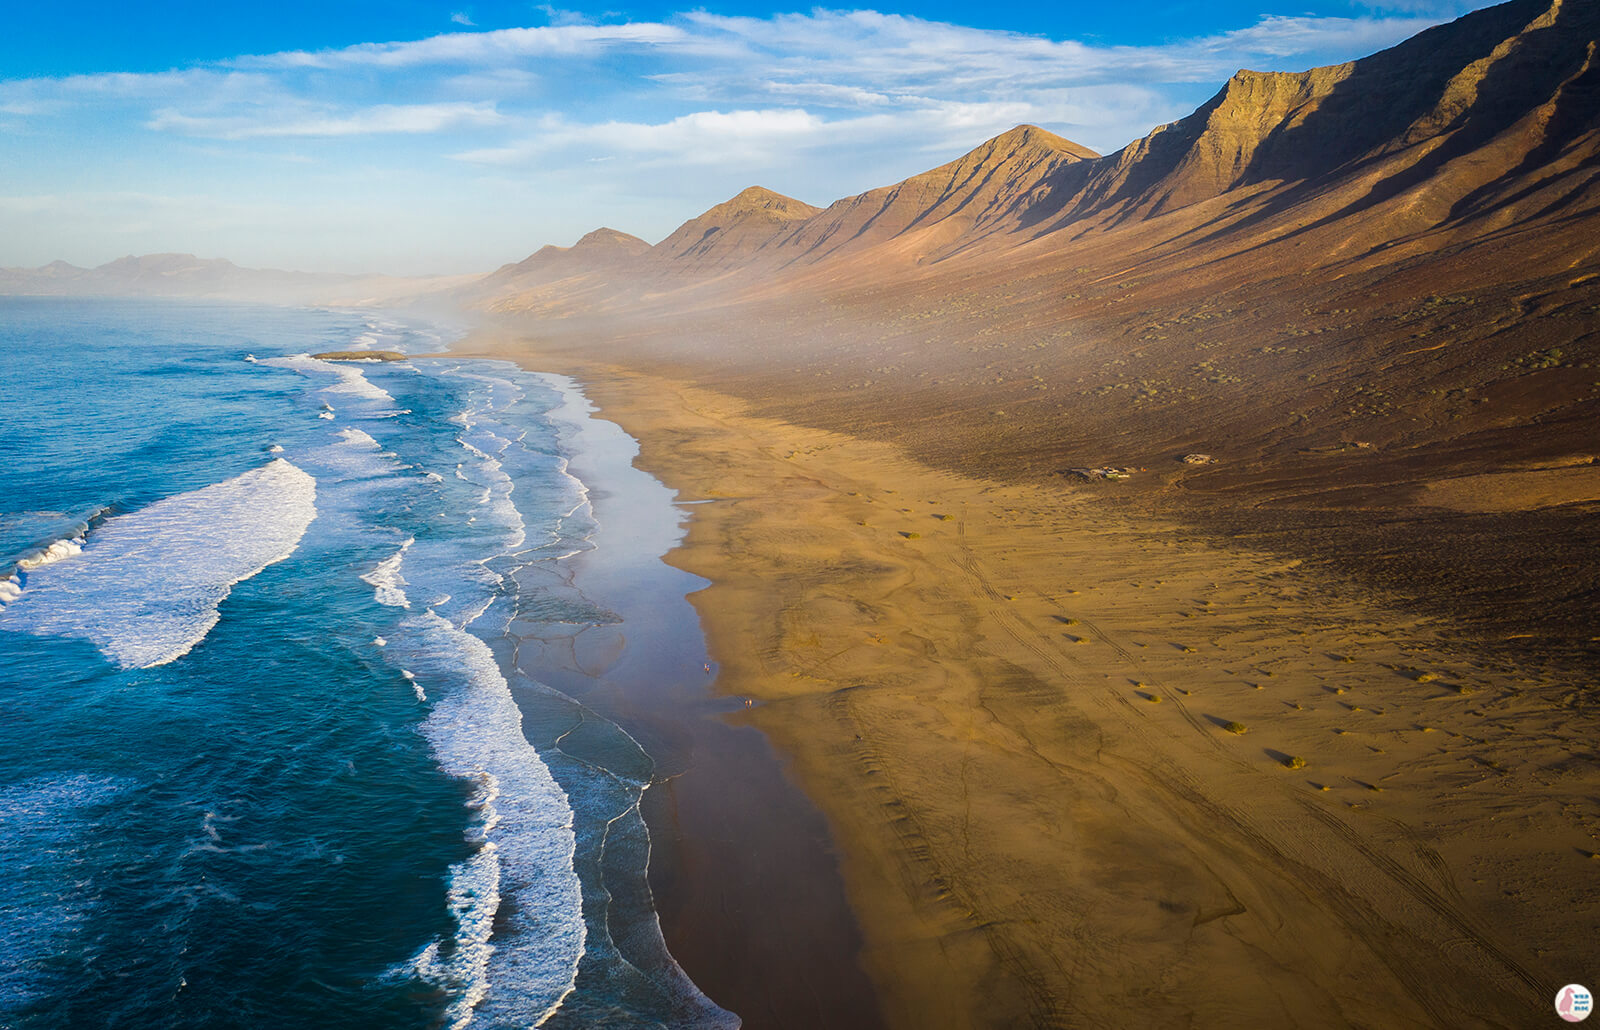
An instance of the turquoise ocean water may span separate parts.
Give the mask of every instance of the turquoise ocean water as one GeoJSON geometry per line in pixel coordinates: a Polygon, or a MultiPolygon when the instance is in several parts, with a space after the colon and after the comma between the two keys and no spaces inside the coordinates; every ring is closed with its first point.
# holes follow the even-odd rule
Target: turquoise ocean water
{"type": "Polygon", "coordinates": [[[662,944],[644,875],[650,843],[637,807],[654,765],[627,734],[574,701],[509,669],[514,627],[603,624],[617,617],[550,569],[596,545],[586,486],[569,474],[573,384],[499,363],[442,359],[333,365],[304,355],[349,347],[435,353],[448,344],[437,329],[361,313],[148,302],[0,299],[0,376],[8,385],[0,431],[0,1027],[626,1027],[737,1026],[682,974],[662,944]]]}

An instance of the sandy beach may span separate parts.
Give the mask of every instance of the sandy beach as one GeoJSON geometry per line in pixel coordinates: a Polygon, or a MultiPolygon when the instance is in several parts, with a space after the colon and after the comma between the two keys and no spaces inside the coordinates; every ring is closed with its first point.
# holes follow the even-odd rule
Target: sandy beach
{"type": "MultiPolygon", "coordinates": [[[[641,897],[626,868],[606,881],[623,928],[654,905],[679,963],[690,968],[697,986],[719,1004],[738,1012],[751,1027],[881,1027],[872,987],[855,961],[861,938],[842,886],[826,821],[786,773],[786,763],[760,731],[722,718],[743,703],[712,690],[717,669],[688,594],[706,587],[706,580],[660,561],[684,535],[672,492],[633,463],[639,445],[611,421],[591,417],[576,384],[566,384],[566,404],[559,414],[572,474],[585,484],[598,527],[594,549],[573,555],[557,566],[532,566],[525,575],[564,574],[566,588],[613,613],[611,624],[512,623],[515,648],[507,665],[624,728],[650,756],[655,770],[641,806],[652,830],[649,897],[641,897]]],[[[559,741],[538,741],[603,765],[611,748],[603,725],[570,729],[559,741]]],[[[513,677],[514,695],[534,724],[549,695],[513,677]]],[[[635,964],[656,960],[648,942],[629,956],[635,964]]]]}
{"type": "MultiPolygon", "coordinates": [[[[1598,956],[1588,896],[1600,834],[1592,802],[1598,769],[1556,682],[1541,681],[1443,641],[1438,624],[1384,607],[1364,591],[1282,555],[1220,546],[1088,487],[1002,484],[931,470],[888,445],[751,416],[744,401],[678,380],[592,365],[570,367],[600,410],[643,443],[638,463],[694,504],[686,541],[667,560],[711,583],[691,597],[705,628],[727,725],[756,727],[771,740],[826,819],[861,939],[860,958],[890,1026],[1518,1026],[1546,1016],[1555,988],[1593,969],[1598,956]]],[[[793,1025],[779,1005],[747,1012],[710,984],[739,980],[732,935],[777,927],[708,910],[678,869],[656,881],[669,945],[695,980],[754,1026],[793,1025]]],[[[473,349],[539,364],[525,342],[476,340],[473,349]]]]}

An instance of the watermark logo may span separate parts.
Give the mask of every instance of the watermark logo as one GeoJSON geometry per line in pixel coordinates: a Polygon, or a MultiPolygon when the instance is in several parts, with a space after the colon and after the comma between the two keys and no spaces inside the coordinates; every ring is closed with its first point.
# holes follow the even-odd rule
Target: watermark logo
{"type": "Polygon", "coordinates": [[[1587,987],[1579,984],[1568,984],[1558,992],[1555,999],[1555,1008],[1557,1013],[1563,1020],[1574,1023],[1584,1021],[1592,1013],[1594,1003],[1592,994],[1587,987]]]}

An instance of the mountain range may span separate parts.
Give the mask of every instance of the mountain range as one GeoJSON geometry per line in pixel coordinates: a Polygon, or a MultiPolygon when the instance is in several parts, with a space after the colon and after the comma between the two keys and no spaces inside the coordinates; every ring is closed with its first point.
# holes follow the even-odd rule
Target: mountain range
{"type": "Polygon", "coordinates": [[[1182,252],[1207,265],[1261,246],[1298,268],[1385,263],[1459,244],[1506,240],[1542,227],[1554,230],[1595,209],[1595,131],[1600,120],[1594,46],[1600,14],[1595,5],[1558,0],[1515,0],[1424,32],[1391,49],[1358,61],[1296,73],[1239,71],[1199,110],[1105,157],[1037,127],[1019,126],[938,169],[821,208],[755,186],[691,220],[656,245],[604,229],[569,249],[546,248],[526,261],[500,269],[481,285],[499,311],[529,305],[535,288],[577,276],[628,278],[613,285],[620,292],[646,278],[677,283],[679,288],[804,276],[810,268],[867,257],[880,277],[912,267],[1068,254],[1112,236],[1128,256],[1143,261],[1182,252]]]}
{"type": "Polygon", "coordinates": [[[972,474],[1047,479],[1081,467],[1145,468],[1118,492],[1176,506],[1209,532],[1285,541],[1411,598],[1449,598],[1456,611],[1498,625],[1516,583],[1547,569],[1570,590],[1540,606],[1536,632],[1584,638],[1600,580],[1584,570],[1596,549],[1594,464],[1600,452],[1600,3],[1517,0],[1470,14],[1359,61],[1294,73],[1240,71],[1194,113],[1104,157],[1035,126],[1018,126],[937,169],[818,208],[755,186],[687,223],[655,246],[613,232],[497,270],[458,296],[556,365],[619,364],[712,381],[775,417],[895,442],[922,461],[972,474]],[[1472,551],[1476,579],[1463,580],[1462,548],[1472,551]],[[1214,456],[1204,465],[1176,461],[1189,452],[1214,456]]]}

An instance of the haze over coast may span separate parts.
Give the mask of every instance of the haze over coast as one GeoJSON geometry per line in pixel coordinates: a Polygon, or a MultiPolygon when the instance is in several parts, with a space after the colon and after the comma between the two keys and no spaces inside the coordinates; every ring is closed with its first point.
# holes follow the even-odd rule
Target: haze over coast
{"type": "Polygon", "coordinates": [[[86,269],[59,264],[0,273],[3,292],[228,297],[451,310],[478,327],[453,352],[566,375],[641,445],[637,463],[691,503],[687,537],[667,560],[710,583],[691,597],[707,635],[719,727],[765,735],[827,825],[792,830],[746,803],[708,755],[648,790],[653,882],[667,947],[699,990],[749,1027],[1350,1026],[1522,1027],[1548,1020],[1559,988],[1600,977],[1591,892],[1600,852],[1596,611],[1600,595],[1600,4],[1511,0],[1332,66],[1216,74],[1197,106],[1108,154],[1030,121],[942,148],[931,169],[836,199],[753,179],[664,235],[619,215],[480,275],[408,281],[297,275],[166,255],[86,269]],[[730,825],[780,851],[786,831],[835,856],[849,912],[806,906],[804,881],[828,861],[796,860],[795,895],[778,900],[742,868],[730,825]]]}

